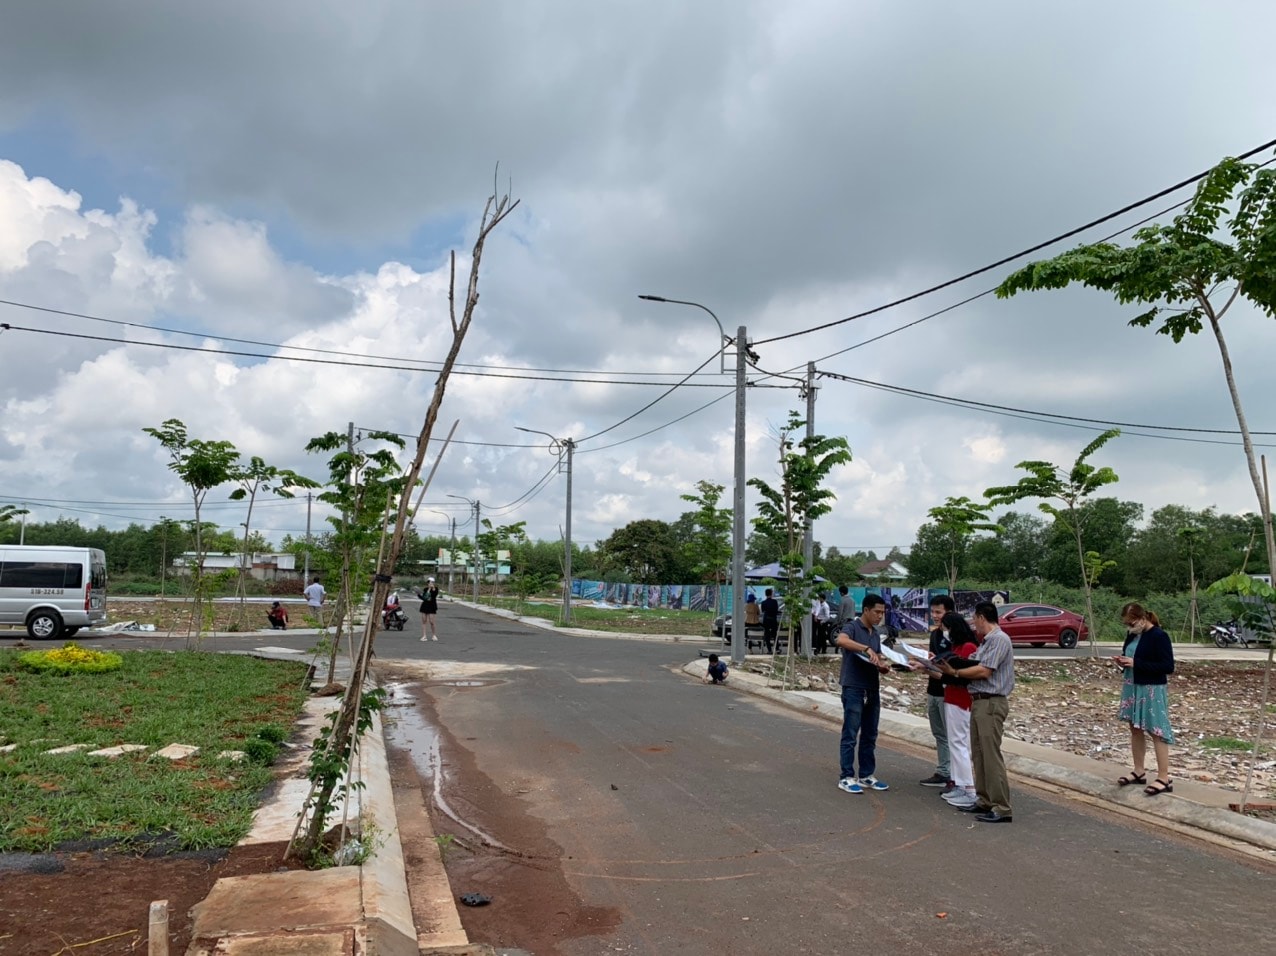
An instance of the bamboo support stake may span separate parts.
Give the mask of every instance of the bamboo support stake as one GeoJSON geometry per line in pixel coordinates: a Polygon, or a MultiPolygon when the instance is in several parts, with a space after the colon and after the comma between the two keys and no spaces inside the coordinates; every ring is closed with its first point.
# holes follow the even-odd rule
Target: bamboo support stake
{"type": "Polygon", "coordinates": [[[169,956],[169,900],[160,900],[151,902],[149,912],[149,923],[148,956],[169,956]]]}

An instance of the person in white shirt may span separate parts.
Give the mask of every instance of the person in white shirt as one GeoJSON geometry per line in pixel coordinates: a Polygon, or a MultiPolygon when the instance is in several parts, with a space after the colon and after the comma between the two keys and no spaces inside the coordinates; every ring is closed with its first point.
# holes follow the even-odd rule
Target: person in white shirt
{"type": "Polygon", "coordinates": [[[812,606],[813,630],[812,628],[813,650],[815,654],[821,655],[827,652],[829,638],[829,623],[833,617],[824,592],[818,592],[814,600],[812,606]]]}
{"type": "Polygon", "coordinates": [[[318,620],[321,627],[323,626],[323,617],[322,610],[326,595],[325,589],[317,576],[313,578],[312,583],[303,590],[311,614],[318,620]]]}

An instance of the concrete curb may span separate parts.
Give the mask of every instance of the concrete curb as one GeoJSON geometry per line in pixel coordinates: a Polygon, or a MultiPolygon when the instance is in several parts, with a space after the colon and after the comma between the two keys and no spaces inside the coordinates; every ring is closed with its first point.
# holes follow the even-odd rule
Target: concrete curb
{"type": "MultiPolygon", "coordinates": [[[[373,847],[363,864],[315,871],[302,870],[218,879],[208,897],[193,908],[194,925],[188,954],[248,954],[301,952],[323,954],[386,954],[390,956],[419,956],[421,947],[415,923],[381,717],[375,713],[372,724],[360,743],[353,776],[362,786],[357,792],[359,818],[373,847]]],[[[446,901],[440,894],[428,901],[440,924],[452,929],[447,942],[464,943],[465,937],[449,889],[446,901]]],[[[296,810],[296,790],[282,786],[262,805],[254,819],[296,810]]]]}
{"type": "MultiPolygon", "coordinates": [[[[1276,854],[1276,824],[1230,811],[1232,793],[1190,781],[1175,781],[1175,793],[1152,800],[1119,790],[1111,779],[1109,764],[1008,738],[1002,744],[1008,770],[1017,775],[1051,785],[1051,787],[1084,795],[1095,802],[1153,824],[1194,831],[1203,831],[1267,851],[1265,855],[1276,854]]],[[[817,691],[783,691],[767,685],[764,677],[736,669],[731,674],[730,685],[738,690],[840,725],[842,718],[841,702],[833,693],[817,691]]],[[[935,745],[925,718],[883,708],[879,734],[929,749],[935,745]]],[[[707,674],[707,659],[698,659],[685,664],[682,671],[701,680],[707,674]]]]}

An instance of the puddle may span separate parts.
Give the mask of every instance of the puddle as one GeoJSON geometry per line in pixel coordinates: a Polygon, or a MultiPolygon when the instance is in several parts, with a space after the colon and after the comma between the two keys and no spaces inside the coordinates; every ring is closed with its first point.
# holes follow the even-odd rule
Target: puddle
{"type": "MultiPolygon", "coordinates": [[[[512,853],[516,852],[480,828],[462,818],[448,803],[443,792],[443,784],[448,774],[442,759],[439,730],[425,719],[419,709],[413,706],[405,684],[386,684],[390,699],[390,705],[399,707],[392,719],[386,721],[384,727],[387,738],[392,745],[407,751],[421,776],[429,785],[431,798],[435,806],[452,821],[471,833],[486,845],[512,853]]],[[[479,685],[497,682],[452,682],[467,685],[479,685]]]]}

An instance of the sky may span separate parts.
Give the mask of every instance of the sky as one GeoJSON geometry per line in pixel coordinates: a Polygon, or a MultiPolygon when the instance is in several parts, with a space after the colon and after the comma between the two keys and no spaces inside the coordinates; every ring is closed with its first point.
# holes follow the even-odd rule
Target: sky
{"type": "MultiPolygon", "coordinates": [[[[1137,309],[1085,288],[977,301],[916,321],[998,284],[1011,265],[867,317],[808,331],[928,288],[1089,222],[1274,138],[1276,7],[1248,2],[898,4],[857,0],[448,3],[435,0],[92,4],[51,1],[0,10],[0,299],[93,318],[0,304],[0,503],[26,504],[36,522],[65,517],[115,528],[191,514],[188,496],[145,428],[177,417],[191,434],[321,479],[327,463],[303,449],[310,437],[348,428],[418,434],[452,338],[447,301],[450,252],[463,287],[482,206],[494,186],[520,203],[491,236],[480,265],[480,301],[440,411],[427,471],[457,421],[416,522],[423,534],[473,527],[469,498],[497,525],[523,521],[531,538],[557,540],[565,518],[565,479],[543,433],[575,440],[572,539],[588,546],[637,518],[677,519],[699,480],[734,487],[734,356],[705,310],[638,300],[643,293],[696,302],[754,342],[746,409],[746,476],[777,482],[777,430],[804,401],[796,387],[810,361],[817,367],[816,432],[847,438],[854,460],[829,475],[836,502],[815,537],[844,551],[908,548],[931,506],[1016,480],[1020,460],[1070,462],[1103,426],[997,415],[826,377],[829,373],[1002,406],[1142,425],[1237,430],[1215,343],[1205,334],[1181,342],[1126,325],[1137,309]]],[[[1154,509],[1170,503],[1235,512],[1257,508],[1238,435],[1128,430],[1094,458],[1122,476],[1111,493],[1154,509]]],[[[1273,319],[1237,306],[1224,321],[1251,429],[1276,432],[1273,319]]],[[[265,500],[252,521],[273,542],[306,531],[303,501],[265,500]]],[[[1099,239],[1190,196],[1185,189],[1039,254],[1099,239]]],[[[246,518],[225,487],[209,494],[206,516],[231,529],[246,518]]]]}

